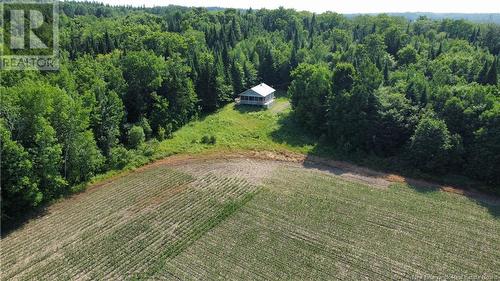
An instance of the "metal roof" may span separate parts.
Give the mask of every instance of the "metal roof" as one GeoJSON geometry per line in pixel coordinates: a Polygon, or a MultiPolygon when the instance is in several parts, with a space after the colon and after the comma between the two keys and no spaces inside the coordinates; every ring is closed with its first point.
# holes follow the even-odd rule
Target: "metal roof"
{"type": "Polygon", "coordinates": [[[261,83],[261,84],[255,86],[250,89],[249,89],[239,95],[251,95],[265,97],[274,92],[276,90],[264,83],[261,83]]]}

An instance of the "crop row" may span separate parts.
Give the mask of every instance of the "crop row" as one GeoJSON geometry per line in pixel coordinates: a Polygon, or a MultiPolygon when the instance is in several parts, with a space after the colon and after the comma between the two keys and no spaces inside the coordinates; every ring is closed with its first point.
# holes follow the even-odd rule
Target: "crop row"
{"type": "MultiPolygon", "coordinates": [[[[94,223],[87,221],[80,224],[81,231],[75,233],[63,243],[58,244],[57,248],[45,250],[44,254],[37,255],[22,266],[17,266],[17,270],[6,270],[6,277],[20,277],[24,279],[40,278],[47,279],[110,279],[129,276],[133,274],[153,274],[151,268],[160,267],[157,260],[164,260],[173,254],[181,251],[198,238],[200,234],[210,229],[214,219],[221,215],[227,202],[238,201],[256,189],[241,179],[218,177],[214,175],[208,175],[195,181],[179,172],[165,170],[145,175],[141,182],[135,178],[118,182],[120,192],[113,201],[96,200],[96,204],[91,204],[96,211],[94,223]],[[143,190],[142,194],[135,192],[138,188],[143,190]]],[[[117,189],[115,185],[101,188],[117,189]]],[[[73,217],[67,219],[72,222],[76,221],[73,217]]],[[[96,199],[101,196],[95,196],[91,199],[96,199]]],[[[36,242],[41,238],[35,238],[36,242]]]]}
{"type": "Polygon", "coordinates": [[[485,210],[471,202],[450,194],[424,194],[411,191],[408,187],[385,190],[377,190],[329,177],[323,178],[318,175],[308,176],[304,173],[286,173],[276,178],[229,222],[219,227],[166,265],[163,274],[176,276],[183,280],[196,279],[223,279],[235,276],[239,279],[266,280],[273,279],[346,279],[408,279],[417,276],[440,276],[444,274],[457,274],[463,276],[491,278],[500,276],[500,225],[497,219],[489,217],[485,210]]]}

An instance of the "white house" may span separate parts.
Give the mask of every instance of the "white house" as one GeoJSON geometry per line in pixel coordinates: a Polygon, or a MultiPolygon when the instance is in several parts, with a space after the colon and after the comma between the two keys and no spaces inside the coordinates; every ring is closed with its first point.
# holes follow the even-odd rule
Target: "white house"
{"type": "Polygon", "coordinates": [[[269,107],[274,101],[274,94],[276,90],[264,83],[255,86],[239,94],[239,98],[237,99],[237,103],[243,105],[256,105],[260,106],[269,107]]]}

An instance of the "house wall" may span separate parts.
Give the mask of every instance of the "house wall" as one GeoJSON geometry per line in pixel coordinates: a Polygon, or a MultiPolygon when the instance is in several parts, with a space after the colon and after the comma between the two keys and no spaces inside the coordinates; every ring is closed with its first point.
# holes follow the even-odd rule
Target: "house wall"
{"type": "Polygon", "coordinates": [[[264,100],[262,97],[258,97],[241,95],[240,98],[240,104],[260,105],[262,105],[264,104],[264,100]]]}
{"type": "Polygon", "coordinates": [[[274,98],[274,94],[270,94],[264,98],[262,97],[248,96],[244,95],[240,95],[240,100],[239,104],[258,105],[264,106],[265,105],[271,103],[274,98]]]}

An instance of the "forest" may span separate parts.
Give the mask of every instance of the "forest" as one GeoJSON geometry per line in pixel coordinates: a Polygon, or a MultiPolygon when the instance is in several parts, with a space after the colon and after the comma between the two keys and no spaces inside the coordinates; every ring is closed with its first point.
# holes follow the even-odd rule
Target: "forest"
{"type": "Polygon", "coordinates": [[[210,11],[204,8],[186,8],[174,6],[150,8],[112,7],[94,3],[60,2],[59,35],[61,63],[59,71],[0,71],[0,115],[2,220],[7,221],[72,192],[73,187],[107,171],[123,169],[130,161],[141,161],[151,155],[155,144],[171,137],[175,131],[190,121],[211,113],[233,101],[238,93],[262,81],[289,94],[295,120],[311,135],[345,153],[361,153],[411,164],[416,169],[435,175],[456,174],[480,181],[500,191],[500,86],[499,81],[500,25],[448,19],[437,20],[421,17],[414,21],[387,15],[346,17],[332,12],[317,14],[281,8],[274,10],[241,10],[229,9],[210,11]]]}

